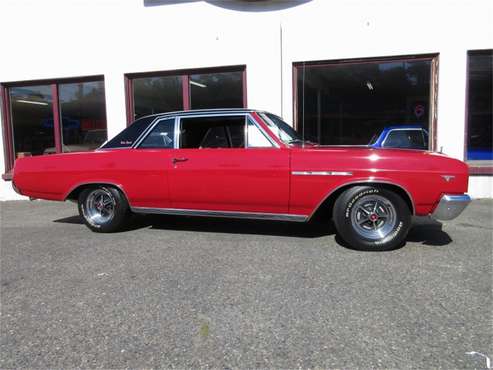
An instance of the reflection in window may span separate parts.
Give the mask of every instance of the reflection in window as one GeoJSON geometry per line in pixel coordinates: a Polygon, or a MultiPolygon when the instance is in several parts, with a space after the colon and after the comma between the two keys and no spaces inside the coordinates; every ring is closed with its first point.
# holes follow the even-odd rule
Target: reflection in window
{"type": "Polygon", "coordinates": [[[429,60],[402,60],[383,62],[367,62],[355,64],[342,63],[338,64],[297,66],[297,114],[298,130],[304,139],[324,144],[335,145],[357,144],[362,145],[369,144],[374,134],[379,133],[386,127],[404,124],[418,124],[426,128],[429,126],[429,111],[431,75],[431,59],[429,60]]]}
{"type": "Polygon", "coordinates": [[[106,149],[123,148],[131,148],[132,146],[143,133],[152,123],[156,118],[151,116],[149,117],[145,117],[137,120],[102,146],[102,148],[106,149]]]}
{"type": "Polygon", "coordinates": [[[226,108],[239,108],[243,107],[243,97],[242,72],[224,72],[220,73],[196,74],[190,75],[190,103],[191,109],[226,108]]]}
{"type": "Polygon", "coordinates": [[[182,93],[181,76],[162,76],[160,77],[151,77],[137,78],[133,79],[133,87],[134,109],[136,119],[147,115],[166,112],[183,110],[183,98],[182,93]]]}
{"type": "Polygon", "coordinates": [[[422,130],[400,130],[394,130],[390,131],[382,146],[392,148],[421,149],[419,150],[426,149],[427,145],[427,141],[425,142],[424,134],[422,130]]]}
{"type": "Polygon", "coordinates": [[[493,101],[493,49],[487,51],[469,52],[468,61],[469,65],[468,72],[468,119],[467,142],[467,149],[466,160],[493,160],[493,147],[492,143],[493,137],[492,125],[493,119],[492,109],[493,101]]]}
{"type": "Polygon", "coordinates": [[[248,120],[248,129],[247,127],[248,133],[248,148],[263,147],[272,147],[271,143],[267,138],[253,122],[249,119],[248,120]]]}
{"type": "Polygon", "coordinates": [[[54,130],[51,87],[50,85],[42,85],[40,86],[15,87],[9,88],[11,107],[11,114],[14,142],[15,157],[23,156],[44,154],[45,150],[54,147],[54,130]]]}
{"type": "Polygon", "coordinates": [[[173,148],[174,144],[174,127],[175,119],[167,119],[159,122],[156,125],[152,130],[142,142],[139,147],[142,148],[159,148],[157,149],[166,148],[173,148]]]}
{"type": "Polygon", "coordinates": [[[221,117],[203,117],[185,118],[181,119],[180,148],[243,148],[245,144],[245,116],[239,116],[237,117],[231,116],[221,117]]]}
{"type": "Polygon", "coordinates": [[[59,85],[59,96],[61,116],[60,117],[62,137],[62,148],[64,152],[69,152],[94,150],[107,140],[104,81],[94,81],[92,82],[68,83],[59,85]]]}

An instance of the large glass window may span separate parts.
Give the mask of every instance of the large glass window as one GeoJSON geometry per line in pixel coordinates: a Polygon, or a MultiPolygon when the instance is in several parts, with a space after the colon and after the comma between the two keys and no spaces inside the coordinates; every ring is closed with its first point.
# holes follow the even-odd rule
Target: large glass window
{"type": "Polygon", "coordinates": [[[128,123],[147,115],[180,110],[219,108],[239,108],[246,107],[244,92],[245,74],[245,67],[228,67],[203,70],[190,70],[177,72],[173,74],[168,72],[137,74],[127,74],[127,95],[128,123]]]}
{"type": "Polygon", "coordinates": [[[6,159],[6,171],[10,171],[16,158],[23,156],[30,156],[63,152],[85,151],[97,148],[107,139],[104,83],[102,77],[71,79],[29,84],[21,83],[8,84],[0,86],[3,93],[3,105],[6,159]]]}
{"type": "Polygon", "coordinates": [[[162,76],[160,77],[151,77],[135,78],[133,81],[133,90],[135,117],[138,118],[147,115],[165,112],[178,111],[183,109],[182,80],[181,76],[162,76]]]}
{"type": "Polygon", "coordinates": [[[492,125],[493,119],[492,109],[493,101],[493,50],[485,51],[473,51],[468,53],[468,101],[467,144],[466,159],[481,165],[481,161],[489,161],[485,164],[490,164],[493,159],[493,147],[492,143],[493,137],[492,125]]]}
{"type": "Polygon", "coordinates": [[[191,75],[189,80],[190,86],[190,105],[191,109],[224,108],[239,108],[243,107],[243,99],[242,72],[226,72],[220,73],[195,74],[191,75]]]}
{"type": "Polygon", "coordinates": [[[15,158],[22,156],[38,155],[43,154],[55,146],[53,116],[53,101],[51,85],[38,85],[34,86],[14,87],[9,89],[10,107],[10,112],[13,135],[13,147],[15,158]]]}
{"type": "Polygon", "coordinates": [[[375,134],[379,134],[386,127],[400,125],[418,125],[429,130],[431,118],[432,86],[432,72],[433,58],[403,59],[377,61],[367,61],[327,63],[296,64],[296,121],[298,130],[303,139],[329,145],[368,145],[375,134]]]}
{"type": "Polygon", "coordinates": [[[62,148],[64,152],[84,151],[96,149],[107,140],[105,96],[103,81],[93,81],[89,82],[82,82],[59,84],[60,118],[62,138],[62,148]]]}

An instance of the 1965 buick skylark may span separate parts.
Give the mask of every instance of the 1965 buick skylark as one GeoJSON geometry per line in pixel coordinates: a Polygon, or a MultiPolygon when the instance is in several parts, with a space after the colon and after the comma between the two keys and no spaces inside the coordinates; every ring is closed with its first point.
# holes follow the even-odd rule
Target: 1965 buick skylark
{"type": "Polygon", "coordinates": [[[292,128],[275,115],[261,111],[242,109],[222,109],[165,113],[140,118],[115,137],[93,152],[67,153],[17,159],[13,173],[13,186],[20,194],[35,198],[60,201],[69,200],[77,201],[80,214],[90,229],[99,232],[112,232],[121,228],[129,213],[211,216],[306,222],[320,214],[332,217],[338,234],[347,243],[356,249],[389,250],[402,245],[410,228],[412,215],[431,215],[438,219],[447,220],[457,217],[471,200],[467,193],[468,169],[465,163],[438,153],[415,150],[341,146],[326,147],[304,142],[292,128]]]}

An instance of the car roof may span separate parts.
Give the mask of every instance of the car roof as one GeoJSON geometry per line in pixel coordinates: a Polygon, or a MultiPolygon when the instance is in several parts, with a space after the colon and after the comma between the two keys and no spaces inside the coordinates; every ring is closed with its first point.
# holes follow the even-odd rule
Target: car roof
{"type": "Polygon", "coordinates": [[[182,116],[200,114],[228,113],[235,113],[242,114],[247,113],[256,112],[260,113],[264,111],[254,109],[242,108],[216,108],[212,109],[197,109],[177,111],[158,113],[153,114],[140,117],[138,118],[141,119],[151,117],[161,117],[178,115],[182,116]]]}
{"type": "Polygon", "coordinates": [[[397,129],[425,129],[422,125],[418,124],[403,124],[399,125],[395,124],[394,125],[385,127],[383,131],[387,131],[397,129]]]}

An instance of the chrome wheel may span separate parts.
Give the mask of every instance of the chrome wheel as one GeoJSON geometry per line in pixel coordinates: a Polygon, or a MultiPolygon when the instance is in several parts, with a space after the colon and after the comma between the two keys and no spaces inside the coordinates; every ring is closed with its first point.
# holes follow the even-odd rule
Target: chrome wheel
{"type": "Polygon", "coordinates": [[[393,204],[387,199],[379,195],[366,195],[357,200],[351,210],[351,223],[354,230],[362,237],[368,240],[374,241],[383,239],[393,231],[397,223],[397,219],[396,210],[393,204]]]}
{"type": "Polygon", "coordinates": [[[114,218],[116,201],[112,193],[108,190],[104,188],[99,188],[90,192],[87,197],[85,201],[85,216],[88,222],[94,225],[99,225],[106,224],[114,218]]]}

